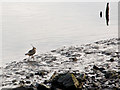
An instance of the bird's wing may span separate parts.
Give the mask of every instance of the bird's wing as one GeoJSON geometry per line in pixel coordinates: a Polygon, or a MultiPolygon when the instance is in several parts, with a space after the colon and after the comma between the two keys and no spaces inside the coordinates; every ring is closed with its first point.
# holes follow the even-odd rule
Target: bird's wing
{"type": "Polygon", "coordinates": [[[33,50],[31,50],[28,52],[29,54],[33,53],[33,50]]]}

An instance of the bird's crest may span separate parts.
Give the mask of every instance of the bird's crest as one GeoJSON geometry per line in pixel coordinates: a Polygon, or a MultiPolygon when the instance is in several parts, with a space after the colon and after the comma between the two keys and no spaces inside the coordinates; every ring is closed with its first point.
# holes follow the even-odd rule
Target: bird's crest
{"type": "Polygon", "coordinates": [[[36,49],[32,44],[30,45],[34,48],[32,49],[36,49]]]}

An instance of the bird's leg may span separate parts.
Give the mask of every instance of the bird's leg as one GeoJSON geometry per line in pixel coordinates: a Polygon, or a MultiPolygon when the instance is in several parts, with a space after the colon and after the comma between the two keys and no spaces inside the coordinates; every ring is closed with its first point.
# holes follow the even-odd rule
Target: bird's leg
{"type": "Polygon", "coordinates": [[[34,60],[34,56],[32,55],[33,60],[34,60]]]}
{"type": "Polygon", "coordinates": [[[34,61],[34,57],[33,55],[33,59],[34,61]]]}
{"type": "Polygon", "coordinates": [[[29,55],[28,61],[30,61],[31,57],[29,55]]]}

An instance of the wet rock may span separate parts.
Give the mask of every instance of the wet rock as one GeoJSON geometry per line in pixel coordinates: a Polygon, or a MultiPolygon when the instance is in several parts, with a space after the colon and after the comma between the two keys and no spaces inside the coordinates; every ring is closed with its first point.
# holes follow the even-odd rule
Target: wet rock
{"type": "Polygon", "coordinates": [[[98,67],[94,65],[93,68],[93,69],[98,70],[100,69],[98,67]]]}
{"type": "Polygon", "coordinates": [[[11,81],[13,82],[11,83],[14,83],[18,81],[15,79],[11,81]]]}
{"type": "Polygon", "coordinates": [[[117,75],[116,71],[107,71],[105,74],[105,78],[109,79],[112,78],[117,78],[118,74],[117,75]]]}
{"type": "Polygon", "coordinates": [[[5,86],[4,82],[3,84],[2,82],[2,86],[5,86]]]}
{"type": "Polygon", "coordinates": [[[73,52],[65,51],[60,53],[62,54],[61,55],[68,57],[70,57],[72,53],[73,52]]]}
{"type": "Polygon", "coordinates": [[[15,85],[17,85],[17,83],[12,84],[15,85]]]}
{"type": "Polygon", "coordinates": [[[100,68],[94,65],[93,68],[93,69],[101,71],[101,72],[105,70],[104,68],[100,68]]]}
{"type": "Polygon", "coordinates": [[[29,79],[31,77],[27,76],[26,75],[26,79],[29,79]]]}
{"type": "Polygon", "coordinates": [[[89,51],[85,51],[85,54],[93,54],[95,52],[89,51]]]}
{"type": "Polygon", "coordinates": [[[120,87],[118,87],[114,86],[113,89],[114,90],[120,90],[120,87]]]}
{"type": "Polygon", "coordinates": [[[18,71],[14,73],[17,73],[15,74],[25,75],[25,71],[18,71]]]}
{"type": "Polygon", "coordinates": [[[22,86],[18,87],[17,87],[10,90],[35,90],[31,87],[22,86]]]}
{"type": "Polygon", "coordinates": [[[114,53],[111,53],[111,57],[118,57],[118,55],[115,51],[114,53]]]}
{"type": "Polygon", "coordinates": [[[85,73],[77,75],[78,77],[77,78],[79,82],[80,84],[80,82],[84,82],[85,80],[88,76],[88,74],[87,76],[85,73]]]}
{"type": "Polygon", "coordinates": [[[67,88],[71,86],[74,86],[74,84],[76,88],[77,87],[79,86],[79,83],[73,74],[69,75],[71,74],[67,74],[64,76],[59,78],[58,81],[59,83],[63,83],[63,85],[67,88]]]}
{"type": "Polygon", "coordinates": [[[110,90],[108,89],[109,87],[109,86],[104,84],[101,86],[103,90],[110,90]]]}
{"type": "Polygon", "coordinates": [[[24,85],[25,83],[23,80],[19,82],[20,85],[24,85]]]}
{"type": "Polygon", "coordinates": [[[113,62],[114,60],[114,58],[111,58],[110,61],[113,62]]]}
{"type": "Polygon", "coordinates": [[[50,90],[50,88],[43,84],[40,84],[36,83],[36,86],[37,90],[50,90]]]}
{"type": "Polygon", "coordinates": [[[104,69],[103,67],[98,69],[102,72],[104,72],[105,68],[104,69]]]}
{"type": "MultiPolygon", "coordinates": [[[[27,79],[29,79],[35,75],[32,73],[31,73],[27,75],[26,78],[27,79]]],[[[37,73],[36,72],[36,74],[37,74],[37,73]]]]}
{"type": "Polygon", "coordinates": [[[38,84],[37,82],[36,86],[32,85],[28,86],[22,86],[14,88],[4,89],[1,90],[49,90],[51,89],[46,86],[47,85],[42,84],[38,84]]]}
{"type": "Polygon", "coordinates": [[[32,82],[30,81],[26,81],[26,84],[30,84],[32,82]]]}
{"type": "Polygon", "coordinates": [[[99,46],[92,46],[92,49],[99,49],[99,46]]]}
{"type": "Polygon", "coordinates": [[[106,51],[102,51],[102,54],[109,55],[107,56],[111,55],[111,52],[106,51]]]}
{"type": "Polygon", "coordinates": [[[56,50],[51,50],[51,52],[56,52],[56,50]]]}
{"type": "Polygon", "coordinates": [[[39,71],[34,74],[37,75],[44,77],[42,76],[46,75],[45,71],[43,70],[44,71],[39,71]]]}
{"type": "MultiPolygon", "coordinates": [[[[80,83],[79,82],[73,74],[67,73],[65,74],[58,74],[60,75],[56,76],[57,77],[53,79],[55,80],[52,81],[52,87],[53,89],[58,88],[65,90],[75,90],[79,88],[80,88],[80,83]]],[[[81,86],[82,88],[82,85],[81,86]]]]}
{"type": "Polygon", "coordinates": [[[73,61],[74,61],[74,62],[78,60],[76,57],[71,57],[73,58],[68,58],[73,61]]]}
{"type": "Polygon", "coordinates": [[[95,87],[99,87],[99,83],[95,82],[95,84],[94,82],[92,86],[95,87]]]}
{"type": "Polygon", "coordinates": [[[57,74],[56,70],[47,82],[46,80],[47,83],[52,81],[56,76],[57,74]]]}
{"type": "Polygon", "coordinates": [[[14,90],[11,88],[3,88],[0,90],[14,90]]]}
{"type": "Polygon", "coordinates": [[[32,77],[35,75],[32,73],[31,72],[29,76],[32,77]]]}
{"type": "Polygon", "coordinates": [[[10,78],[12,76],[10,75],[5,75],[5,77],[10,78]]]}

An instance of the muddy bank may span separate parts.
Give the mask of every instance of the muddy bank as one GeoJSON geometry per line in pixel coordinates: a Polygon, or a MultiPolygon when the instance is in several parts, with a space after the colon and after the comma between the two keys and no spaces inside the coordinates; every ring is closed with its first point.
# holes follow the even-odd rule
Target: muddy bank
{"type": "Polygon", "coordinates": [[[19,87],[26,90],[30,90],[25,88],[32,88],[32,90],[37,89],[39,90],[41,86],[41,88],[43,87],[47,89],[51,89],[55,90],[59,89],[66,90],[72,88],[76,90],[83,89],[83,90],[89,88],[90,90],[97,89],[95,90],[102,89],[119,89],[119,80],[120,76],[118,61],[119,61],[120,53],[118,50],[118,45],[120,45],[119,39],[115,38],[107,40],[103,40],[89,44],[81,45],[80,46],[62,47],[52,51],[44,54],[36,55],[34,60],[29,58],[24,59],[19,62],[15,61],[8,64],[2,68],[3,72],[0,76],[1,78],[2,76],[2,87],[5,88],[14,88],[19,87]],[[66,77],[70,77],[68,78],[66,80],[66,77]],[[65,81],[69,80],[68,81],[68,82],[65,81]],[[39,88],[37,87],[40,86],[39,88]]]}

